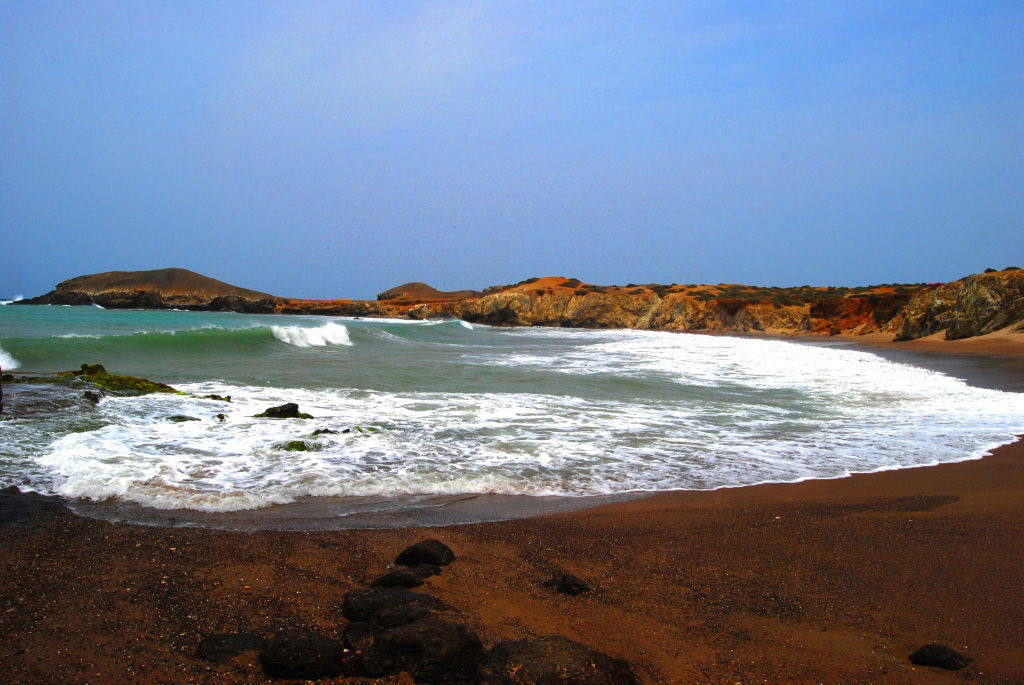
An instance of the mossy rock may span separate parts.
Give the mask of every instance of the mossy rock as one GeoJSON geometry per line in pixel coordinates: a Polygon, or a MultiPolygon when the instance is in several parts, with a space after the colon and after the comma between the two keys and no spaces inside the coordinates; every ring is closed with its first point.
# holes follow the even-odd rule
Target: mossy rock
{"type": "Polygon", "coordinates": [[[111,374],[101,364],[82,364],[79,370],[60,372],[57,377],[67,379],[78,378],[97,386],[108,392],[125,395],[141,395],[155,393],[180,393],[176,389],[168,385],[148,380],[144,378],[111,374]]]}
{"type": "Polygon", "coordinates": [[[371,426],[364,427],[359,425],[353,427],[352,431],[357,433],[366,434],[371,434],[378,433],[379,429],[375,427],[371,426]]]}
{"type": "Polygon", "coordinates": [[[167,417],[168,421],[176,423],[181,423],[193,421],[200,421],[200,419],[198,418],[186,415],[172,415],[167,417]]]}
{"type": "Polygon", "coordinates": [[[277,445],[276,448],[286,451],[299,451],[303,452],[310,451],[316,451],[316,447],[315,445],[302,440],[292,440],[277,445]]]}

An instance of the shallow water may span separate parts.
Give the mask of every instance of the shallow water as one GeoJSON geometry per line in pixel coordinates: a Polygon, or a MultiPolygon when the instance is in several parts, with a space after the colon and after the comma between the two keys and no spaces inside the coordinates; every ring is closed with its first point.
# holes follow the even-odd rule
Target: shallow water
{"type": "Polygon", "coordinates": [[[424,322],[162,311],[117,311],[86,307],[2,306],[0,312],[0,364],[26,371],[53,371],[102,362],[109,370],[168,382],[193,396],[106,397],[97,407],[81,399],[81,391],[55,386],[11,385],[0,427],[0,487],[9,484],[79,500],[83,511],[127,520],[250,527],[261,518],[281,527],[403,525],[512,516],[578,506],[584,497],[617,496],[672,489],[703,489],[818,478],[972,458],[1024,431],[1024,395],[970,386],[960,379],[860,350],[769,340],[656,332],[484,327],[458,321],[424,322]],[[253,418],[254,413],[283,402],[295,402],[315,420],[253,418]],[[305,440],[311,451],[287,452],[282,446],[292,440],[305,440]],[[195,397],[212,393],[232,396],[231,404],[195,397]],[[199,421],[170,422],[172,415],[188,415],[199,421]],[[317,427],[338,432],[312,436],[317,427]]]}

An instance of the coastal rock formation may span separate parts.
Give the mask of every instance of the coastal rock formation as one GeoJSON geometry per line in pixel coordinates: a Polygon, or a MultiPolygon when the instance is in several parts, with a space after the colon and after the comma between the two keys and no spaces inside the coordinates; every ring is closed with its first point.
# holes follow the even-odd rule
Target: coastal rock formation
{"type": "Polygon", "coordinates": [[[1010,267],[1002,271],[991,270],[946,284],[891,284],[854,288],[818,287],[766,288],[732,284],[702,285],[693,284],[602,286],[562,277],[531,278],[516,284],[492,286],[480,291],[468,290],[443,292],[418,281],[380,292],[376,301],[340,300],[307,300],[278,297],[233,286],[182,269],[94,274],[64,281],[51,293],[14,304],[96,304],[112,308],[176,308],[242,312],[367,317],[452,318],[498,326],[547,326],[812,335],[884,334],[896,340],[909,340],[943,332],[952,340],[1004,330],[1024,330],[1024,270],[1010,267]]]}
{"type": "Polygon", "coordinates": [[[978,274],[919,293],[895,314],[884,329],[895,334],[895,340],[908,340],[934,334],[946,330],[946,339],[955,340],[989,333],[1012,325],[1019,331],[1024,325],[1024,270],[1013,270],[978,274]]]}

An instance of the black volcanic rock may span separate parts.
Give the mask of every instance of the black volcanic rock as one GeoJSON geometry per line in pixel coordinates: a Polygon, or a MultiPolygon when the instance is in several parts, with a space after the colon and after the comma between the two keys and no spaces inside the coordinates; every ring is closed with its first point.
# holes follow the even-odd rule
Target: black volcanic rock
{"type": "Polygon", "coordinates": [[[913,664],[940,668],[948,670],[958,670],[967,666],[973,659],[966,656],[947,646],[937,643],[930,643],[916,650],[909,655],[909,659],[913,664]]]}
{"type": "Polygon", "coordinates": [[[576,576],[569,574],[562,574],[543,583],[542,585],[555,590],[561,593],[571,595],[577,595],[582,594],[591,590],[590,586],[581,579],[576,576]]]}
{"type": "Polygon", "coordinates": [[[438,564],[421,563],[414,566],[410,566],[405,569],[407,572],[412,573],[422,578],[426,578],[441,573],[441,568],[438,564]]]}
{"type": "Polygon", "coordinates": [[[395,561],[396,564],[408,566],[416,566],[420,564],[431,564],[442,566],[450,564],[456,557],[450,548],[441,541],[434,539],[426,539],[408,547],[399,554],[395,561]]]}
{"type": "Polygon", "coordinates": [[[484,649],[478,637],[467,627],[433,617],[429,617],[376,635],[364,648],[345,665],[346,674],[375,678],[407,671],[416,682],[431,685],[456,685],[473,683],[485,655],[484,649]]]}
{"type": "Polygon", "coordinates": [[[529,640],[511,641],[499,643],[491,650],[479,673],[478,685],[608,685],[636,685],[640,682],[627,662],[613,658],[567,638],[556,636],[547,636],[529,640]]]}
{"type": "Polygon", "coordinates": [[[342,634],[342,641],[345,647],[351,650],[361,650],[368,646],[378,634],[384,631],[380,628],[367,622],[358,621],[348,623],[345,627],[342,634]]]}
{"type": "Polygon", "coordinates": [[[374,622],[389,626],[397,625],[407,619],[415,620],[436,611],[451,611],[452,607],[432,596],[395,587],[376,587],[365,590],[352,590],[345,595],[342,606],[342,613],[349,621],[374,622]]]}
{"type": "Polygon", "coordinates": [[[311,632],[285,632],[268,641],[260,654],[260,661],[266,674],[272,678],[313,680],[341,675],[344,652],[340,643],[319,633],[311,632]]]}
{"type": "Polygon", "coordinates": [[[0,490],[0,530],[12,525],[29,521],[39,514],[48,514],[64,509],[61,500],[57,497],[41,495],[37,493],[23,493],[14,485],[0,490]]]}
{"type": "Polygon", "coordinates": [[[274,407],[270,407],[254,417],[261,418],[296,418],[309,419],[313,418],[311,415],[300,412],[297,403],[288,403],[274,407]]]}

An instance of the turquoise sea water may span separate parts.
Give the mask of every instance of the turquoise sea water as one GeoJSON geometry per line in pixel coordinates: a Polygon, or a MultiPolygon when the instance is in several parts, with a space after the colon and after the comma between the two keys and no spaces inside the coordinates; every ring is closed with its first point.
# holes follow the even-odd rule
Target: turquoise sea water
{"type": "Polygon", "coordinates": [[[81,399],[81,391],[51,386],[8,385],[0,427],[0,484],[145,510],[193,510],[210,515],[341,497],[350,504],[387,500],[391,509],[428,497],[478,494],[581,497],[677,489],[702,489],[826,477],[977,457],[1024,430],[1024,395],[972,387],[955,378],[857,350],[834,349],[770,340],[634,331],[485,327],[458,321],[427,322],[167,311],[116,311],[90,307],[0,306],[0,362],[5,370],[52,371],[74,368],[84,362],[104,364],[110,371],[161,380],[194,395],[231,395],[230,404],[188,396],[107,397],[97,406],[81,399]],[[263,408],[292,400],[316,419],[254,419],[263,408]],[[290,440],[307,440],[308,453],[281,449],[290,440]],[[183,414],[200,420],[175,423],[167,418],[183,414]],[[338,432],[314,436],[317,427],[338,432]]]}

